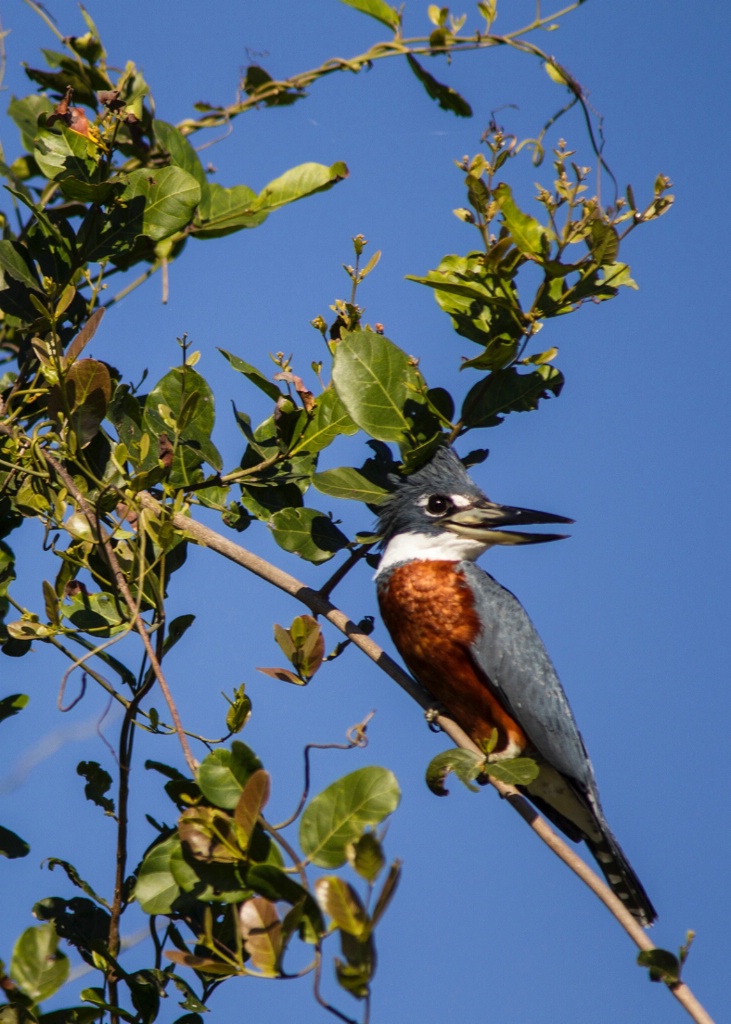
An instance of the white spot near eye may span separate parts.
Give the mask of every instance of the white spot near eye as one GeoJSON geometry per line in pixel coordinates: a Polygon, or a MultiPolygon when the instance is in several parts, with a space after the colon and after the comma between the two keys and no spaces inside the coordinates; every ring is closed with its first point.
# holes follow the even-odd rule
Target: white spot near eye
{"type": "Polygon", "coordinates": [[[449,496],[455,507],[463,509],[471,507],[473,503],[472,500],[460,494],[454,494],[449,496]]]}

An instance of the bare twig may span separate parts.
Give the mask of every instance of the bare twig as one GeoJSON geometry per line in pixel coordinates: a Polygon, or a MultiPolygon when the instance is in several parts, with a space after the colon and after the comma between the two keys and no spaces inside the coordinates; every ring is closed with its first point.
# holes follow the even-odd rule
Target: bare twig
{"type": "Polygon", "coordinates": [[[110,540],[91,506],[77,486],[73,478],[56,458],[47,451],[40,449],[44,459],[62,481],[87,520],[94,535],[103,549],[117,588],[128,608],[136,630],[140,636],[151,666],[168,706],[178,738],[190,771],[194,776],[198,765],[193,756],[176,706],[159,660],[154,650],[146,627],[115,554],[110,540]]]}
{"type": "MultiPolygon", "coordinates": [[[[303,603],[314,613],[327,619],[368,656],[426,711],[433,706],[433,699],[350,619],[321,594],[282,570],[206,526],[180,513],[171,513],[170,521],[191,540],[220,554],[303,603]]],[[[490,783],[510,804],[536,834],[592,891],[605,905],[640,950],[653,950],[656,946],[619,899],[587,864],[564,842],[515,787],[490,778],[490,783]]],[[[715,1024],[684,981],[667,987],[697,1024],[715,1024]]],[[[483,753],[455,722],[442,714],[434,720],[458,747],[483,753]]],[[[141,494],[142,505],[159,514],[164,514],[163,506],[148,494],[141,494]]]]}

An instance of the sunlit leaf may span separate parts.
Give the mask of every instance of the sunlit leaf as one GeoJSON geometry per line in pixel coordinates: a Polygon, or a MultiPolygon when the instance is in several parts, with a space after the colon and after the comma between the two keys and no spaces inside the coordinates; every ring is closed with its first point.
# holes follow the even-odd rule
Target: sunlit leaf
{"type": "Polygon", "coordinates": [[[237,804],[246,782],[253,773],[263,767],[256,755],[246,745],[239,741],[234,741],[230,749],[219,748],[213,751],[204,759],[199,768],[197,781],[205,798],[218,807],[232,811],[237,804]]]}
{"type": "Polygon", "coordinates": [[[36,1004],[48,998],[62,986],[67,979],[69,971],[69,961],[67,956],[58,950],[58,939],[53,925],[49,923],[26,929],[17,941],[14,947],[9,971],[11,977],[23,992],[36,1004]]]}
{"type": "Polygon", "coordinates": [[[300,821],[300,844],[304,854],[316,865],[327,868],[337,868],[345,862],[347,844],[359,839],[368,826],[377,825],[397,808],[400,798],[400,790],[394,774],[383,768],[373,766],[360,769],[338,780],[309,802],[300,821]]]}
{"type": "Polygon", "coordinates": [[[341,2],[359,11],[372,17],[393,30],[397,30],[400,23],[400,16],[398,10],[393,8],[382,0],[341,0],[341,2]]]}

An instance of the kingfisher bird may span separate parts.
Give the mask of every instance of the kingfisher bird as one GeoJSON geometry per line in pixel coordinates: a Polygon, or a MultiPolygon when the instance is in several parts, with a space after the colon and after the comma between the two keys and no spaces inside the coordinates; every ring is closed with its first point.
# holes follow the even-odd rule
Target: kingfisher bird
{"type": "Polygon", "coordinates": [[[574,842],[584,841],[616,895],[641,925],[650,926],[657,913],[609,827],[601,807],[592,765],[562,686],[539,635],[519,601],[474,562],[493,545],[528,544],[562,539],[564,535],[503,530],[504,526],[571,523],[566,517],[492,503],[474,482],[453,450],[442,446],[424,467],[404,479],[378,509],[382,553],[375,579],[381,615],[400,654],[417,680],[456,723],[496,761],[525,754],[539,765],[538,778],[520,789],[540,811],[574,842]]]}

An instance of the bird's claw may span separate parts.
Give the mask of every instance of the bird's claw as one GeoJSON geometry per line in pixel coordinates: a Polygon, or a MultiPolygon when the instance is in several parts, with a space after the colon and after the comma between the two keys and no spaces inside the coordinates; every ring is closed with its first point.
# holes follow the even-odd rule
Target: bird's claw
{"type": "Polygon", "coordinates": [[[441,729],[437,722],[438,718],[445,713],[444,707],[440,705],[435,705],[426,709],[424,715],[430,730],[434,732],[441,732],[441,729]]]}

